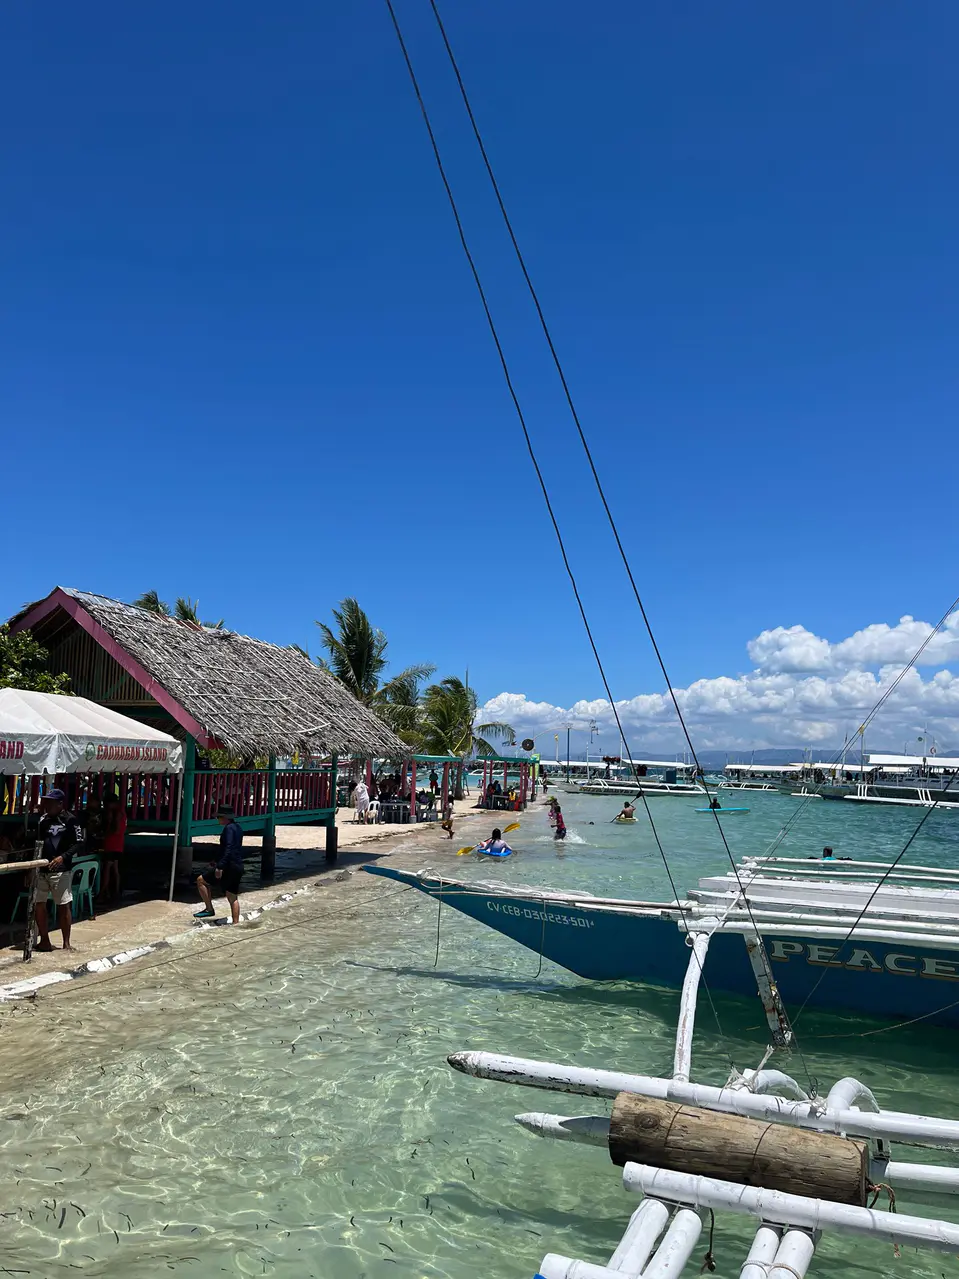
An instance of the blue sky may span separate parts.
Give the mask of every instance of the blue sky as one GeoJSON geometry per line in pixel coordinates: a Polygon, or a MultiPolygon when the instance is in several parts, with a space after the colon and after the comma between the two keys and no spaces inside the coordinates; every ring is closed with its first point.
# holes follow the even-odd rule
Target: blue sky
{"type": "MultiPolygon", "coordinates": [[[[384,8],[380,3],[142,3],[9,0],[0,17],[5,196],[0,209],[0,404],[7,546],[0,596],[3,616],[58,582],[130,599],[145,587],[200,597],[203,612],[263,638],[315,646],[312,620],[352,593],[388,633],[396,661],[434,660],[444,673],[467,668],[483,700],[506,692],[562,711],[601,694],[384,8]]],[[[957,289],[954,53],[959,11],[942,3],[769,6],[757,2],[573,5],[561,0],[493,0],[443,9],[505,195],[538,286],[676,685],[755,672],[757,636],[795,626],[835,646],[871,625],[940,617],[956,588],[955,464],[957,289]]],[[[618,697],[632,699],[661,689],[487,188],[425,0],[397,3],[618,697]]],[[[852,716],[754,721],[746,713],[703,729],[704,737],[793,741],[852,716]]],[[[921,695],[889,732],[931,711],[921,695]]],[[[948,737],[950,707],[934,705],[948,737]]]]}

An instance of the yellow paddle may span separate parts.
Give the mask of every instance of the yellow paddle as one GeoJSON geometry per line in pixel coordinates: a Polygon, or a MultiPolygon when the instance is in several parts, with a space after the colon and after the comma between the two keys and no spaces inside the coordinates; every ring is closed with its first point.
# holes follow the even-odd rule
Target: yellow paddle
{"type": "MultiPolygon", "coordinates": [[[[519,828],[521,824],[520,822],[514,822],[506,827],[502,832],[504,835],[513,831],[519,828]]],[[[456,856],[462,856],[474,851],[475,847],[471,845],[456,851],[456,856]]]]}

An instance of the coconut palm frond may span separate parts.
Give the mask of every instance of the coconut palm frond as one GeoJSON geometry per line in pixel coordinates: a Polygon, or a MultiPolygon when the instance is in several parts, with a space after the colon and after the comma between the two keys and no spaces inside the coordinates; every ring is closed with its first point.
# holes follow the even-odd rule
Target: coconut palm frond
{"type": "Polygon", "coordinates": [[[195,602],[189,597],[177,597],[174,609],[173,615],[177,620],[188,622],[213,629],[222,629],[224,622],[222,618],[216,622],[203,622],[199,616],[199,598],[195,602]]]}
{"type": "Polygon", "coordinates": [[[384,632],[372,626],[368,617],[355,598],[347,597],[332,613],[337,630],[317,621],[323,647],[327,650],[327,667],[353,694],[366,704],[370,704],[378,689],[381,675],[387,664],[385,656],[387,641],[384,632]]]}
{"type": "Polygon", "coordinates": [[[133,606],[155,614],[166,616],[170,616],[170,606],[160,598],[157,590],[147,590],[133,601],[133,606]]]}
{"type": "Polygon", "coordinates": [[[475,725],[475,730],[478,734],[495,737],[502,738],[505,744],[510,746],[515,745],[516,738],[514,729],[508,723],[500,721],[492,721],[482,724],[475,725]]]}

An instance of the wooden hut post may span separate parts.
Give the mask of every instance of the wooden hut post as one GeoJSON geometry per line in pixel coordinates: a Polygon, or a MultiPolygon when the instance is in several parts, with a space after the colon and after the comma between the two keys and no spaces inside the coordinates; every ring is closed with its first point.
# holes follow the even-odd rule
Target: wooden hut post
{"type": "Polygon", "coordinates": [[[449,761],[445,761],[443,765],[442,783],[441,790],[441,813],[444,820],[446,819],[449,802],[449,761]]]}
{"type": "MultiPolygon", "coordinates": [[[[29,872],[28,880],[24,945],[22,955],[23,962],[29,962],[32,957],[37,930],[35,911],[37,897],[39,868],[35,864],[29,872]]],[[[39,858],[42,854],[42,844],[38,843],[35,852],[35,857],[39,858]]]]}
{"type": "MultiPolygon", "coordinates": [[[[195,800],[196,754],[196,739],[188,734],[185,740],[184,768],[181,784],[183,789],[181,826],[178,843],[192,850],[195,800]]],[[[123,797],[121,803],[125,802],[123,797]]]]}
{"type": "Polygon", "coordinates": [[[275,755],[269,755],[267,813],[265,817],[262,838],[261,865],[261,879],[271,883],[275,876],[276,834],[276,806],[277,768],[275,755]]]}
{"type": "Polygon", "coordinates": [[[330,779],[330,799],[331,811],[326,823],[325,852],[325,859],[328,864],[336,863],[338,848],[338,832],[336,824],[336,803],[338,755],[332,754],[331,758],[330,779]]]}
{"type": "Polygon", "coordinates": [[[416,819],[416,789],[417,767],[415,758],[411,761],[410,800],[410,821],[415,823],[416,819]]]}

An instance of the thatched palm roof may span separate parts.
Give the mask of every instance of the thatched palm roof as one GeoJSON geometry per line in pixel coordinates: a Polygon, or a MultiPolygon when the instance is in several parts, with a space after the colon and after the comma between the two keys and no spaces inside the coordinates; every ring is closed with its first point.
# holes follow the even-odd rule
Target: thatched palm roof
{"type": "Polygon", "coordinates": [[[295,751],[401,757],[410,750],[377,716],[352,696],[337,680],[295,649],[281,647],[222,629],[209,628],[159,615],[109,598],[60,587],[46,600],[25,610],[13,620],[15,626],[31,625],[31,614],[60,598],[72,613],[79,606],[102,630],[211,736],[238,755],[286,754],[295,751]]]}

